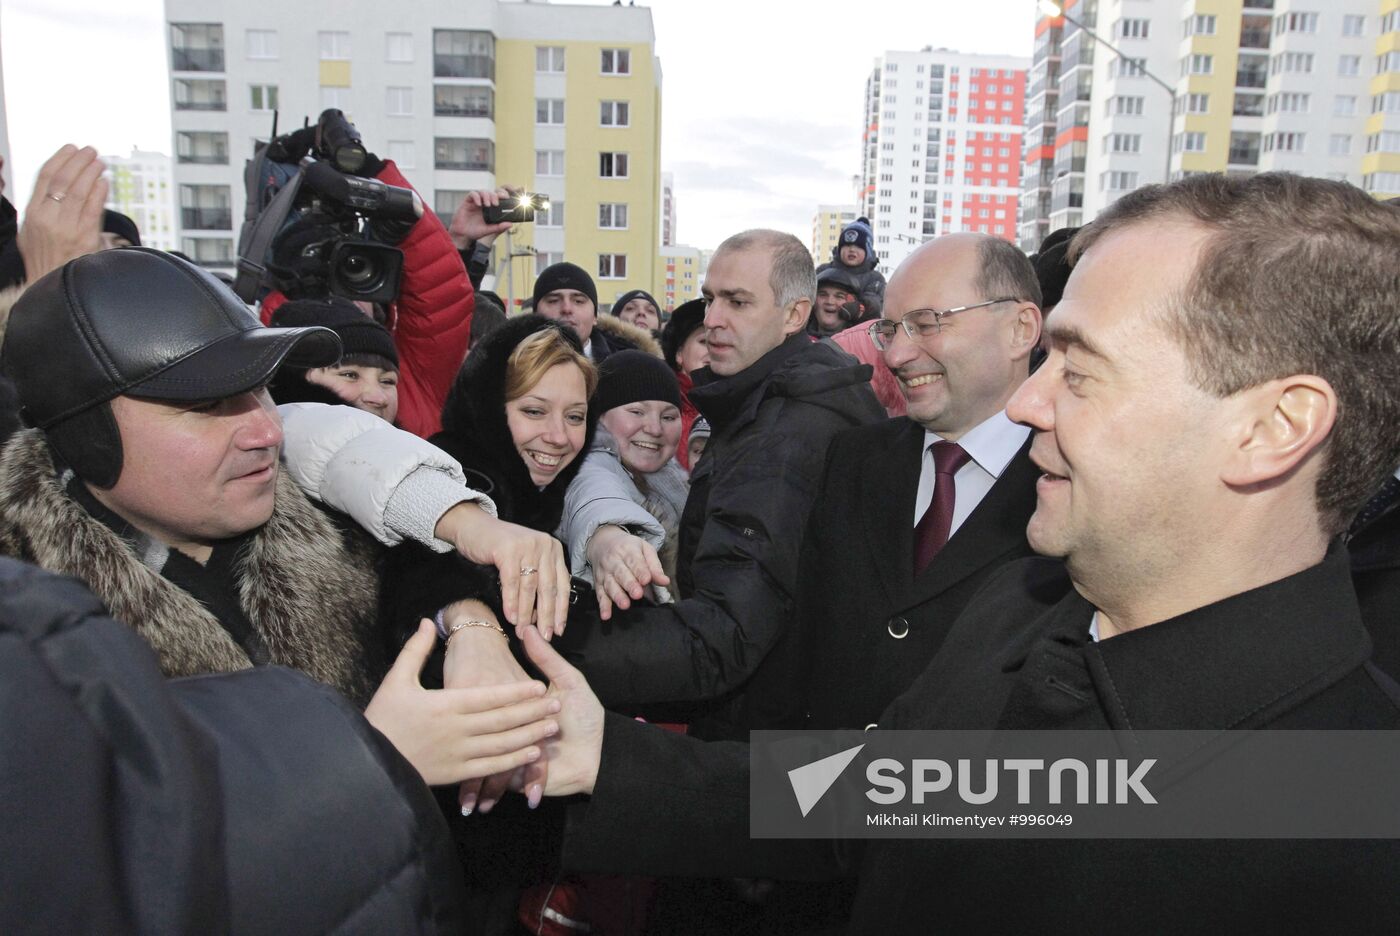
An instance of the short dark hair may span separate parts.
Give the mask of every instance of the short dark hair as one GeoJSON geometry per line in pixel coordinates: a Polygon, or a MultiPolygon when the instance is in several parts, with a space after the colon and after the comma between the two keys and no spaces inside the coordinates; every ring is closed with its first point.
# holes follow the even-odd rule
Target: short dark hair
{"type": "Polygon", "coordinates": [[[742,251],[758,246],[769,250],[772,263],[769,284],[778,306],[784,309],[803,298],[815,303],[816,289],[816,277],[813,259],[806,246],[796,237],[788,233],[767,229],[752,229],[731,236],[721,243],[715,252],[742,251]]]}
{"type": "Polygon", "coordinates": [[[1325,446],[1315,494],[1322,525],[1329,536],[1340,532],[1400,461],[1400,212],[1345,183],[1270,171],[1241,180],[1217,174],[1191,176],[1167,186],[1146,186],[1120,198],[1074,237],[1069,253],[1072,262],[1108,233],[1126,226],[1180,218],[1209,229],[1196,269],[1177,297],[1162,310],[1165,326],[1183,348],[1195,385],[1220,397],[1294,374],[1313,374],[1326,379],[1338,396],[1338,417],[1325,446]]]}
{"type": "Polygon", "coordinates": [[[1010,297],[1033,302],[1039,307],[1042,301],[1042,295],[1035,269],[1026,255],[1017,246],[999,238],[989,237],[981,240],[978,246],[979,269],[975,286],[982,298],[987,299],[1010,297]]]}

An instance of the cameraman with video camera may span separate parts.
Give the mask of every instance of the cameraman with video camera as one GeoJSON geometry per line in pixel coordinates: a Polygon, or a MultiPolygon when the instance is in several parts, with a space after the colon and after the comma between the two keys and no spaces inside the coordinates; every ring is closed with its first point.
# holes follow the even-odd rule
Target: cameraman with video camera
{"type": "MultiPolygon", "coordinates": [[[[422,201],[391,160],[382,160],[365,149],[355,128],[338,109],[324,111],[316,124],[276,138],[258,152],[248,171],[248,216],[240,243],[240,294],[251,300],[259,287],[272,290],[262,297],[260,315],[265,324],[286,300],[342,298],[354,301],[366,314],[382,320],[398,352],[397,425],[424,438],[439,430],[441,408],[468,349],[475,296],[457,245],[435,213],[423,210],[422,201]],[[257,237],[259,224],[272,236],[257,237]]],[[[502,192],[470,192],[453,222],[461,237],[476,243],[510,229],[510,222],[486,223],[482,207],[496,204],[502,192]]]]}

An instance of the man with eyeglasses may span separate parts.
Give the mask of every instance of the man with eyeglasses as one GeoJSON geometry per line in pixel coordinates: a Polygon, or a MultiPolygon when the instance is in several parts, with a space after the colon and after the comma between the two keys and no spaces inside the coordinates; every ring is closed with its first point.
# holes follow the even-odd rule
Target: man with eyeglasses
{"type": "Polygon", "coordinates": [[[1028,360],[1040,337],[1039,289],[1032,265],[1013,244],[987,235],[968,233],[942,236],[918,249],[896,270],[885,297],[884,318],[870,324],[870,335],[907,400],[908,416],[843,432],[833,443],[804,547],[798,619],[805,676],[807,728],[872,728],[882,711],[915,679],[941,645],[949,626],[989,574],[1005,562],[1029,554],[1024,528],[1034,508],[1036,472],[1027,455],[1029,430],[1007,419],[1005,404],[1028,374],[1028,360]]]}

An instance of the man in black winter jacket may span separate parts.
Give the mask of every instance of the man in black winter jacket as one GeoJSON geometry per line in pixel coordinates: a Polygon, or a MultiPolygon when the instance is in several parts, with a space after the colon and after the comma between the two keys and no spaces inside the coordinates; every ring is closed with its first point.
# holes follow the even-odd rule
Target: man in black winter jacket
{"type": "MultiPolygon", "coordinates": [[[[713,428],[705,456],[695,469],[681,523],[677,583],[681,601],[669,606],[633,608],[600,625],[570,627],[564,643],[607,705],[643,709],[655,703],[679,703],[694,732],[709,737],[746,737],[749,729],[784,726],[796,722],[794,672],[769,672],[761,664],[786,633],[795,601],[798,557],[806,518],[816,496],[826,449],[837,431],[886,418],[869,387],[870,370],[827,343],[813,343],[803,331],[812,307],[816,279],[808,251],[795,237],[774,231],[754,230],[735,235],[719,245],[703,283],[711,365],[696,372],[691,399],[713,428]]],[[[623,609],[641,596],[641,589],[602,574],[596,582],[623,609]]]]}

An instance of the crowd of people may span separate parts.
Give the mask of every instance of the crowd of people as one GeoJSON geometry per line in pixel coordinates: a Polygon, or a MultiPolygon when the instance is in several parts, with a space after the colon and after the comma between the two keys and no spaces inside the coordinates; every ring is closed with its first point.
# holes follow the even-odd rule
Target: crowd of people
{"type": "MultiPolygon", "coordinates": [[[[1271,172],[1244,179],[1204,174],[1126,194],[1080,231],[1055,232],[1035,256],[987,234],[946,234],[919,247],[884,282],[865,218],[846,226],[828,263],[785,232],[743,230],[717,246],[698,297],[669,310],[638,289],[601,312],[594,279],[570,261],[540,271],[528,312],[510,315],[482,285],[483,255],[510,224],[485,219],[510,189],[469,193],[448,225],[425,211],[402,238],[403,284],[394,302],[359,303],[272,273],[256,306],[187,258],[142,247],[138,230],[103,209],[107,189],[95,151],[67,145],[43,166],[22,217],[5,201],[0,219],[0,775],[12,819],[0,825],[0,932],[856,933],[1037,930],[1389,930],[1400,909],[1400,844],[1393,840],[757,840],[749,837],[749,732],[766,729],[1400,729],[1400,314],[1400,211],[1346,184],[1271,172]]],[[[392,162],[369,157],[380,181],[409,186],[392,162]]],[[[279,257],[306,252],[297,229],[279,257]]]]}

